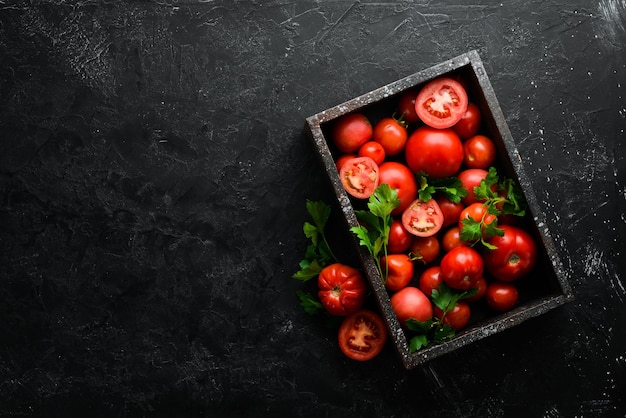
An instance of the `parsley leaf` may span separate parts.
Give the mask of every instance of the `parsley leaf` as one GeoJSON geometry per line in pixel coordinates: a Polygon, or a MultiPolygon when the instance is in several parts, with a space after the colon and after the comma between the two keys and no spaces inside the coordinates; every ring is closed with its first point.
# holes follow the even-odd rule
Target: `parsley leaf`
{"type": "Polygon", "coordinates": [[[317,300],[309,293],[302,291],[297,291],[296,294],[300,300],[300,304],[308,314],[312,315],[317,314],[324,311],[324,307],[323,307],[322,303],[317,300]]]}
{"type": "Polygon", "coordinates": [[[456,177],[432,178],[422,172],[418,176],[419,187],[418,196],[424,202],[428,201],[438,192],[442,194],[452,202],[455,203],[459,203],[463,197],[468,196],[468,191],[462,186],[462,182],[456,177]]]}

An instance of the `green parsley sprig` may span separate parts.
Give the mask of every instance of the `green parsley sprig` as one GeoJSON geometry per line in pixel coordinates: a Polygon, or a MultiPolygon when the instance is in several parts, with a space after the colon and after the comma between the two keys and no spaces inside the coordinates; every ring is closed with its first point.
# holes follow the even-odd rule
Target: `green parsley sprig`
{"type": "Polygon", "coordinates": [[[433,178],[422,172],[417,177],[419,184],[418,196],[422,201],[427,202],[437,193],[441,193],[453,203],[459,203],[463,197],[468,196],[468,191],[462,186],[462,182],[457,177],[433,178]]]}

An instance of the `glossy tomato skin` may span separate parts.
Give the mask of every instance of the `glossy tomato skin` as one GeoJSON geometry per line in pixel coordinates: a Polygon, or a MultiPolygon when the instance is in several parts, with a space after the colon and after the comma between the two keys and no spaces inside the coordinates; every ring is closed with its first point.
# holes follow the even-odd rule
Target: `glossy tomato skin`
{"type": "Polygon", "coordinates": [[[445,231],[442,237],[441,242],[444,251],[448,252],[452,249],[461,246],[467,246],[468,243],[460,239],[460,228],[457,226],[452,226],[445,231]]]}
{"type": "Polygon", "coordinates": [[[532,236],[522,228],[510,225],[501,225],[500,227],[505,233],[501,236],[496,236],[489,239],[489,243],[498,247],[493,250],[487,250],[484,255],[485,267],[491,275],[500,280],[507,282],[515,281],[529,273],[535,265],[537,256],[537,246],[532,236]]]}
{"type": "Polygon", "coordinates": [[[464,115],[467,109],[468,103],[468,96],[462,84],[451,78],[441,77],[427,83],[420,91],[416,99],[415,106],[416,112],[420,119],[428,126],[439,129],[449,128],[456,124],[464,115]]]}
{"type": "Polygon", "coordinates": [[[403,120],[409,123],[419,122],[420,120],[415,108],[415,104],[418,92],[414,90],[408,90],[401,95],[398,104],[398,112],[402,117],[403,120]]]}
{"type": "Polygon", "coordinates": [[[360,157],[368,157],[370,158],[379,165],[384,161],[386,156],[385,151],[381,144],[373,141],[368,141],[360,147],[357,155],[360,157]]]}
{"type": "Polygon", "coordinates": [[[432,290],[438,290],[442,280],[440,273],[441,270],[439,266],[433,266],[428,268],[422,272],[419,278],[419,287],[422,292],[428,297],[432,297],[432,290]]]}
{"type": "Polygon", "coordinates": [[[428,237],[436,234],[442,228],[443,220],[443,213],[434,199],[425,202],[420,199],[416,199],[406,208],[402,214],[402,223],[406,230],[412,234],[419,237],[428,237]]]}
{"type": "Polygon", "coordinates": [[[468,302],[475,302],[483,298],[485,295],[488,284],[488,283],[484,276],[481,276],[477,281],[475,285],[472,289],[477,289],[476,293],[473,295],[464,299],[468,302]]]}
{"type": "Polygon", "coordinates": [[[340,349],[348,358],[359,361],[365,361],[370,360],[378,355],[384,347],[387,339],[387,332],[382,318],[376,312],[366,309],[362,309],[345,318],[340,327],[338,334],[338,340],[340,349]]]}
{"type": "Polygon", "coordinates": [[[457,223],[464,206],[461,202],[454,203],[444,196],[438,196],[436,200],[444,216],[443,227],[446,227],[457,223]]]}
{"type": "Polygon", "coordinates": [[[360,199],[367,199],[375,190],[379,183],[379,167],[370,157],[358,157],[347,160],[343,163],[340,172],[340,179],[346,191],[351,195],[360,199]]]}
{"type": "Polygon", "coordinates": [[[466,219],[470,218],[477,222],[483,221],[483,227],[492,224],[493,222],[497,222],[497,216],[492,214],[488,213],[488,208],[479,202],[475,202],[464,208],[460,215],[458,225],[461,232],[464,226],[462,222],[466,219]]]}
{"type": "Polygon", "coordinates": [[[405,156],[407,164],[416,174],[423,172],[435,178],[439,178],[451,176],[457,173],[462,164],[464,155],[463,146],[458,136],[455,132],[450,129],[437,129],[426,126],[421,126],[414,131],[407,141],[405,149],[405,156]]]}
{"type": "Polygon", "coordinates": [[[427,237],[422,237],[414,236],[410,245],[410,252],[413,259],[422,264],[427,265],[433,262],[439,255],[441,246],[436,235],[432,235],[427,237]]]}
{"type": "Polygon", "coordinates": [[[357,155],[355,154],[344,154],[342,155],[336,159],[335,163],[338,171],[340,171],[342,166],[348,161],[352,159],[357,157],[357,155]]]}
{"type": "Polygon", "coordinates": [[[406,327],[406,321],[411,318],[412,318],[420,322],[424,322],[432,318],[433,314],[432,304],[428,298],[419,288],[411,286],[407,286],[392,295],[390,299],[392,307],[401,325],[406,327]]]}
{"type": "Polygon", "coordinates": [[[482,122],[482,113],[477,105],[473,102],[469,102],[466,111],[461,119],[454,125],[452,129],[457,133],[462,140],[465,140],[477,134],[478,131],[482,122]]]}
{"type": "Polygon", "coordinates": [[[470,247],[464,246],[454,248],[443,256],[440,264],[442,280],[451,288],[461,290],[468,290],[475,286],[477,282],[483,274],[484,265],[482,257],[477,251],[470,247]]]}
{"type": "Polygon", "coordinates": [[[469,304],[463,300],[459,300],[452,309],[444,315],[442,310],[435,306],[434,309],[434,316],[442,320],[441,322],[450,326],[454,330],[459,331],[466,327],[470,320],[471,314],[471,310],[469,304]]]}
{"type": "Polygon", "coordinates": [[[338,263],[334,263],[323,268],[318,277],[319,298],[327,311],[332,315],[341,316],[345,316],[355,312],[361,308],[364,304],[368,288],[366,283],[360,271],[350,266],[338,263]]]}
{"type": "Polygon", "coordinates": [[[397,215],[402,213],[411,203],[417,195],[417,181],[412,171],[405,165],[401,163],[393,161],[387,161],[379,166],[379,184],[384,183],[388,184],[393,189],[397,191],[400,202],[399,206],[392,211],[392,215],[397,215]]]}
{"type": "Polygon", "coordinates": [[[494,143],[489,137],[482,135],[476,135],[463,142],[464,152],[464,163],[468,168],[487,169],[494,163],[496,156],[496,148],[494,143]]]}
{"type": "Polygon", "coordinates": [[[511,310],[517,304],[519,296],[519,292],[514,284],[508,282],[504,282],[494,281],[496,282],[489,283],[486,289],[485,296],[485,300],[488,306],[492,309],[499,312],[505,312],[511,310]]]}
{"type": "Polygon", "coordinates": [[[408,136],[407,130],[398,120],[391,118],[382,118],[375,126],[373,132],[373,141],[381,145],[387,155],[392,156],[400,153],[404,150],[408,136]]]}
{"type": "Polygon", "coordinates": [[[344,153],[355,153],[363,144],[371,139],[373,134],[373,129],[371,124],[367,117],[359,113],[352,113],[343,116],[338,119],[333,126],[331,133],[331,139],[338,150],[344,153]]]}
{"type": "Polygon", "coordinates": [[[473,168],[469,168],[471,169],[466,169],[458,173],[457,177],[461,182],[462,186],[468,191],[467,195],[461,199],[462,203],[467,206],[480,201],[475,197],[474,188],[480,185],[481,181],[485,179],[488,174],[488,170],[473,168]]]}
{"type": "Polygon", "coordinates": [[[414,273],[414,264],[407,254],[390,254],[385,257],[381,257],[380,261],[383,274],[387,273],[385,284],[386,288],[391,291],[397,291],[407,286],[412,280],[414,273]]]}
{"type": "Polygon", "coordinates": [[[389,233],[388,242],[388,249],[389,253],[404,253],[409,250],[410,247],[413,240],[413,235],[408,232],[403,226],[401,221],[397,219],[394,219],[391,224],[389,233]]]}

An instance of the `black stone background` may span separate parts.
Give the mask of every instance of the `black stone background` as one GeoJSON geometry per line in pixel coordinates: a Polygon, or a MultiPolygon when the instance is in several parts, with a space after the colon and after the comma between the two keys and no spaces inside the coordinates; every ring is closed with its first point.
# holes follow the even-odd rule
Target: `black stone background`
{"type": "MultiPolygon", "coordinates": [[[[614,417],[626,413],[626,271],[625,254],[626,4],[623,0],[417,2],[401,1],[115,1],[4,1],[0,1],[0,407],[3,416],[237,416],[614,417]],[[481,56],[571,278],[577,300],[545,315],[405,372],[390,345],[371,363],[353,363],[338,351],[335,332],[301,309],[294,293],[304,286],[291,278],[307,245],[302,234],[306,199],[332,200],[331,190],[304,131],[305,117],[474,48],[481,56]]],[[[333,231],[340,238],[349,233],[339,226],[333,231]]]]}

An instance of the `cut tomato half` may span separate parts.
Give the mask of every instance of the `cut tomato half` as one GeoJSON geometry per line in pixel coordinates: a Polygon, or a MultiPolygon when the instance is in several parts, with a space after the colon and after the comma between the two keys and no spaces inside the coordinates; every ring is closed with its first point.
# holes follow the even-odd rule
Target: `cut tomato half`
{"type": "Polygon", "coordinates": [[[420,91],[416,99],[415,106],[416,112],[420,119],[427,125],[437,129],[450,128],[462,119],[467,110],[468,104],[468,96],[463,86],[457,81],[453,79],[445,77],[441,77],[431,81],[424,86],[420,91]]]}
{"type": "Polygon", "coordinates": [[[340,170],[340,177],[342,184],[347,192],[351,195],[357,198],[362,199],[368,198],[374,191],[378,185],[379,181],[379,168],[375,161],[369,157],[355,157],[344,162],[340,170]]]}
{"type": "Polygon", "coordinates": [[[349,316],[343,321],[338,334],[338,340],[341,351],[348,357],[354,360],[363,361],[370,360],[379,354],[382,350],[386,342],[387,336],[385,325],[381,317],[376,313],[366,309],[362,309],[349,316]]]}
{"type": "Polygon", "coordinates": [[[444,217],[440,207],[434,199],[425,202],[420,199],[415,199],[402,214],[402,223],[406,230],[412,234],[419,237],[428,237],[437,233],[442,227],[444,217]]]}

